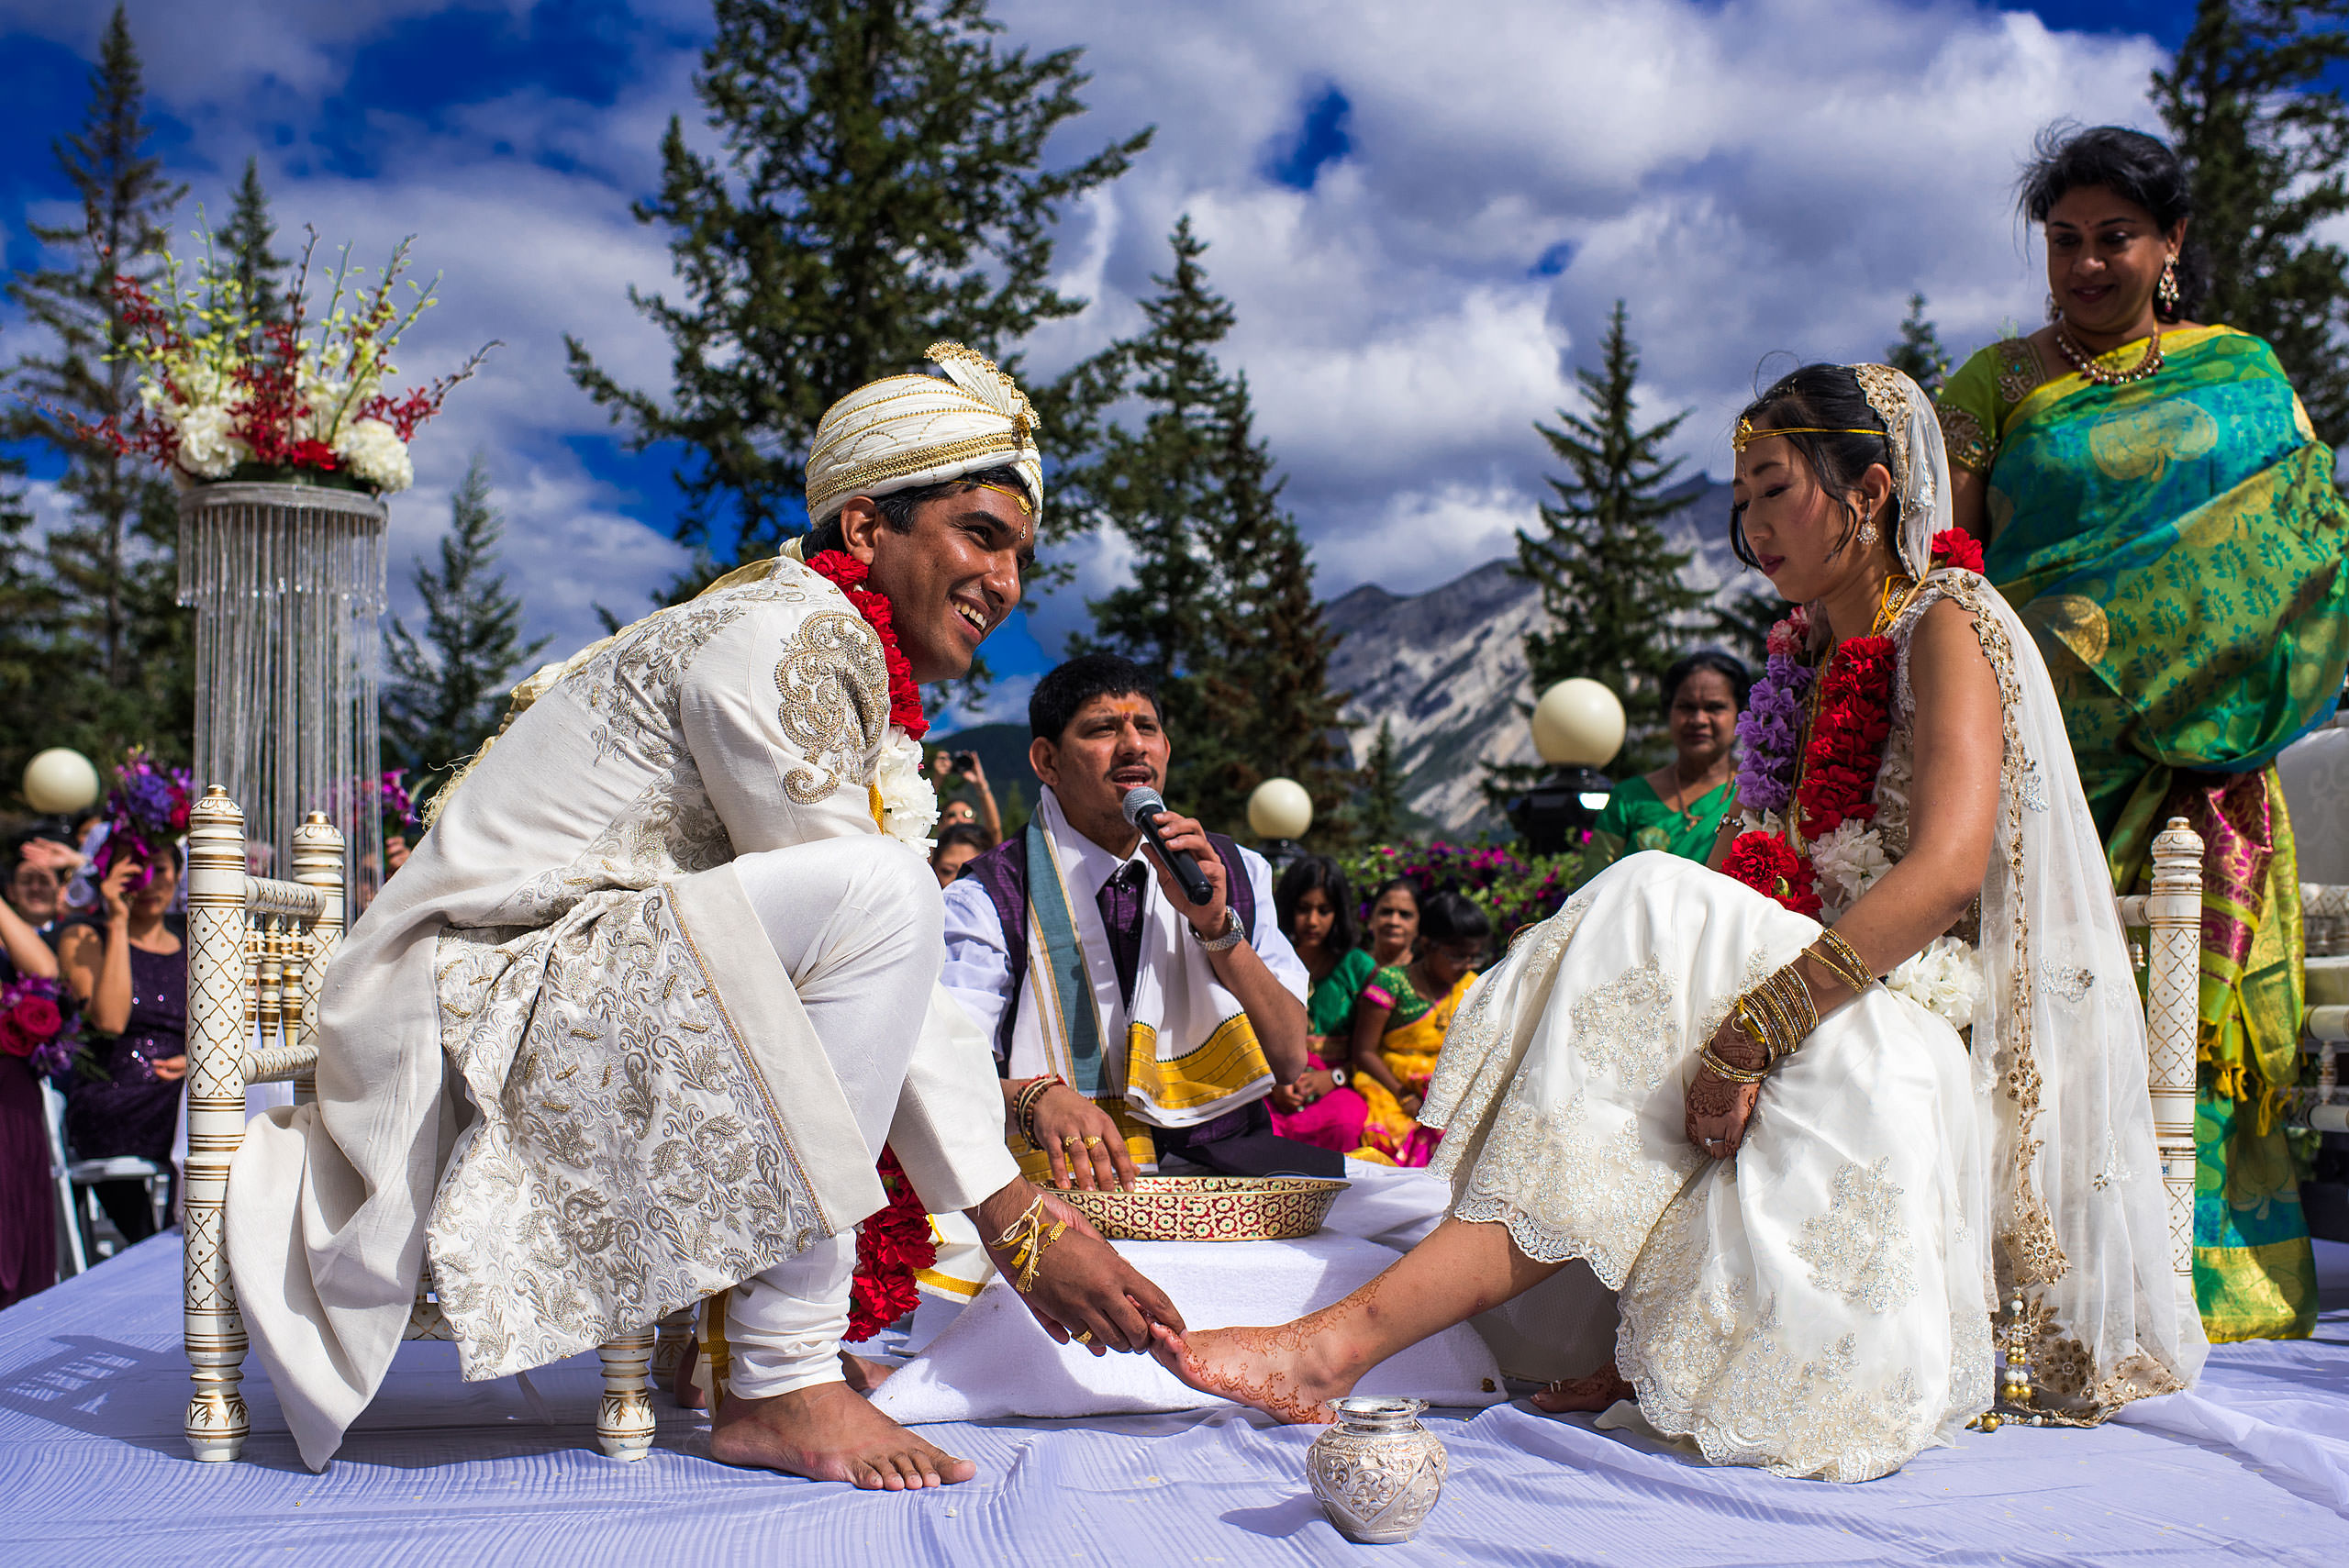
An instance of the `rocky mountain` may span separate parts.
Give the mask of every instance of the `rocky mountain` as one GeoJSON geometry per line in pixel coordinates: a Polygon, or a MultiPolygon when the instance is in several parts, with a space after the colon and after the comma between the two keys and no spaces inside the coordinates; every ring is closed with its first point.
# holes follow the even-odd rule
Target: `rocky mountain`
{"type": "MultiPolygon", "coordinates": [[[[1355,762],[1365,764],[1382,720],[1391,722],[1406,779],[1405,800],[1413,811],[1444,831],[1463,834],[1498,825],[1480,790],[1486,762],[1532,762],[1535,752],[1520,706],[1532,699],[1522,639],[1542,620],[1542,609],[1534,584],[1509,575],[1508,561],[1494,561],[1421,595],[1399,595],[1371,584],[1358,587],[1325,607],[1325,621],[1340,639],[1329,671],[1331,688],[1353,693],[1345,716],[1355,762]]],[[[1662,526],[1674,549],[1694,552],[1687,579],[1724,607],[1741,588],[1765,586],[1758,577],[1742,573],[1727,542],[1730,486],[1699,474],[1668,493],[1679,504],[1662,526]]],[[[1692,628],[1691,645],[1718,639],[1692,628]]]]}

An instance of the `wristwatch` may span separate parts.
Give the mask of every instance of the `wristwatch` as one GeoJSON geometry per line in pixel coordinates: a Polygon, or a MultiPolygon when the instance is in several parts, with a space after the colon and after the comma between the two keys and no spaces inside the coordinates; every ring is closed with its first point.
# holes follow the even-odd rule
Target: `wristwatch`
{"type": "Polygon", "coordinates": [[[1343,1068],[1331,1068],[1328,1070],[1330,1073],[1334,1088],[1342,1088],[1346,1086],[1348,1082],[1348,1073],[1343,1068]]]}
{"type": "Polygon", "coordinates": [[[1236,946],[1245,939],[1245,929],[1235,911],[1227,906],[1225,927],[1221,933],[1212,939],[1200,937],[1195,925],[1187,927],[1192,936],[1207,952],[1215,953],[1225,951],[1236,946]]]}

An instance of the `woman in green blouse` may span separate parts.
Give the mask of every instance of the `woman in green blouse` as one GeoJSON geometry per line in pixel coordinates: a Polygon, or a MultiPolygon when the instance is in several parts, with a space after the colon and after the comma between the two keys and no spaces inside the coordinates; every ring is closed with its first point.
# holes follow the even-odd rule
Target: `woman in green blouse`
{"type": "Polygon", "coordinates": [[[1655,849],[1701,862],[1709,856],[1720,824],[1735,797],[1734,742],[1738,717],[1746,703],[1752,679],[1745,664],[1727,652],[1708,648],[1684,656],[1665,672],[1667,723],[1676,751],[1673,762],[1617,785],[1599,817],[1585,853],[1584,877],[1592,876],[1627,852],[1655,849]]]}

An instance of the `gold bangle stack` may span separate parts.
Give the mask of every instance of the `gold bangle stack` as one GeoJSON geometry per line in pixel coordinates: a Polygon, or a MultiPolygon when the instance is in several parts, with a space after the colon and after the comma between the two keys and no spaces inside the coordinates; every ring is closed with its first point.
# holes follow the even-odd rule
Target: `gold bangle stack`
{"type": "Polygon", "coordinates": [[[995,1241],[996,1248],[1011,1250],[1010,1271],[1018,1271],[1013,1280],[1016,1289],[1023,1296],[1032,1291],[1043,1253],[1069,1228],[1066,1220],[1049,1220],[1043,1199],[1041,1195],[995,1241]]]}
{"type": "Polygon", "coordinates": [[[1718,1076],[1740,1084],[1759,1083],[1784,1057],[1792,1053],[1819,1024],[1818,1013],[1808,986],[1794,964],[1790,962],[1737,998],[1730,1014],[1737,1029],[1763,1049],[1765,1059],[1759,1069],[1737,1069],[1719,1056],[1709,1041],[1699,1051],[1700,1062],[1718,1076]]]}
{"type": "Polygon", "coordinates": [[[1807,955],[1816,960],[1855,993],[1863,992],[1876,982],[1876,977],[1852,946],[1832,929],[1823,930],[1818,941],[1804,951],[1807,955]]]}

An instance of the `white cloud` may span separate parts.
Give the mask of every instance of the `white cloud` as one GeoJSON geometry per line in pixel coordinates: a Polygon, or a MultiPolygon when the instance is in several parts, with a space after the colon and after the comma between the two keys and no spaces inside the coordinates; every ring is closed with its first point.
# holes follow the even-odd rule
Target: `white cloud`
{"type": "MultiPolygon", "coordinates": [[[[2149,124],[2144,79],[2158,57],[2150,41],[2051,33],[2033,17],[1948,0],[1493,0],[1446,8],[1397,0],[1193,0],[1179,6],[1074,0],[996,0],[1013,44],[1085,47],[1092,111],[1054,138],[1063,162],[1152,122],[1159,136],[1130,175],[1070,215],[1059,261],[1063,285],[1095,303],[1030,344],[1030,366],[1049,373],[1137,327],[1173,221],[1187,210],[1213,246],[1207,263],[1240,316],[1224,360],[1248,374],[1328,595],[1372,578],[1398,592],[1431,585],[1508,550],[1510,528],[1531,519],[1548,462],[1531,424],[1566,404],[1614,299],[1628,299],[1653,417],[1694,407],[1674,447],[1696,467],[1725,468],[1725,433],[1765,356],[1871,358],[1889,340],[1914,289],[1961,351],[2035,314],[2043,285],[2010,209],[2015,170],[2039,127],[2059,117],[2149,124]],[[1333,84],[1348,99],[1351,152],[1301,193],[1265,177],[1267,156],[1295,136],[1306,104],[1333,84]],[[1571,260],[1553,276],[1535,264],[1562,245],[1571,260]]],[[[411,230],[446,302],[417,331],[403,369],[430,375],[494,335],[508,344],[418,443],[419,491],[395,503],[396,562],[429,539],[470,451],[489,450],[510,517],[509,553],[537,629],[572,644],[597,634],[590,600],[632,615],[679,556],[584,470],[567,442],[610,428],[564,373],[561,333],[573,331],[628,385],[665,387],[668,345],[626,302],[626,286],[667,287],[665,239],[627,211],[657,181],[655,142],[671,113],[703,138],[688,83],[704,0],[660,0],[630,86],[608,107],[520,88],[414,123],[379,113],[370,122],[384,164],[373,179],[335,175],[303,140],[262,153],[280,218],[356,239],[369,260],[411,230]]],[[[131,13],[158,99],[191,127],[201,194],[217,209],[262,122],[300,125],[344,84],[355,48],[452,0],[317,6],[306,0],[133,0],[131,13]]],[[[1078,550],[1081,584],[1038,608],[1033,633],[1051,655],[1122,567],[1119,548],[1078,550]]],[[[106,8],[0,0],[0,21],[89,50],[106,8]]]]}

